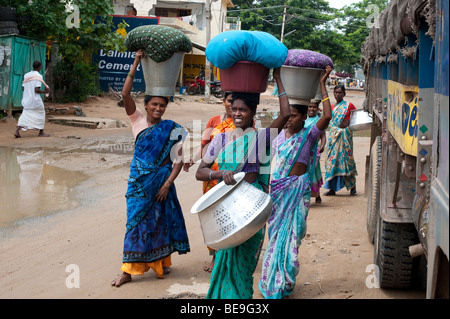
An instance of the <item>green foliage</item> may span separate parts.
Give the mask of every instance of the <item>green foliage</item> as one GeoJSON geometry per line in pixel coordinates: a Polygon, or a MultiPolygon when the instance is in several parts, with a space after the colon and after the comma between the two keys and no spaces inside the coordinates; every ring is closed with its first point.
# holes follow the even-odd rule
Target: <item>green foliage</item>
{"type": "MultiPolygon", "coordinates": [[[[39,38],[43,40],[50,40],[57,44],[59,48],[59,52],[65,61],[78,62],[83,59],[83,51],[88,51],[92,52],[100,48],[107,50],[114,50],[125,51],[125,47],[123,43],[123,37],[119,34],[110,30],[115,27],[112,21],[113,7],[110,0],[98,0],[94,1],[78,0],[36,0],[22,8],[20,14],[30,16],[31,22],[24,25],[23,28],[28,36],[39,38]],[[73,11],[73,4],[79,7],[79,21],[74,21],[77,16],[73,18],[69,17],[73,11]],[[69,22],[79,22],[79,27],[68,27],[65,20],[69,18],[69,22]]],[[[119,29],[124,24],[119,24],[119,29]]]]}
{"type": "Polygon", "coordinates": [[[372,12],[367,9],[370,3],[378,6],[380,13],[389,0],[363,0],[339,10],[330,7],[328,1],[320,0],[262,0],[258,1],[242,0],[233,0],[234,8],[229,11],[229,16],[239,16],[241,20],[241,29],[246,30],[258,30],[267,32],[280,39],[281,35],[284,5],[286,5],[286,13],[283,43],[290,49],[308,49],[330,56],[334,62],[336,70],[352,73],[354,67],[359,64],[362,44],[368,36],[370,30],[367,26],[366,19],[372,12]]]}
{"type": "Polygon", "coordinates": [[[19,19],[21,29],[25,31],[26,35],[46,41],[51,44],[51,48],[58,47],[58,53],[62,60],[55,67],[53,71],[55,90],[55,98],[60,102],[81,101],[91,94],[98,93],[97,71],[89,66],[93,52],[99,49],[125,51],[124,39],[121,34],[111,31],[115,27],[122,28],[128,25],[124,22],[114,26],[111,16],[114,12],[111,0],[98,0],[94,1],[82,0],[16,0],[10,1],[0,0],[0,4],[8,2],[15,6],[19,17],[29,17],[28,21],[19,19]],[[73,14],[75,6],[79,9],[79,15],[73,14]]]}
{"type": "Polygon", "coordinates": [[[96,70],[90,65],[83,61],[76,63],[71,63],[64,61],[62,61],[55,66],[53,74],[54,78],[54,93],[55,101],[59,103],[64,103],[76,101],[83,101],[90,95],[99,95],[100,91],[98,87],[98,78],[96,70]]]}

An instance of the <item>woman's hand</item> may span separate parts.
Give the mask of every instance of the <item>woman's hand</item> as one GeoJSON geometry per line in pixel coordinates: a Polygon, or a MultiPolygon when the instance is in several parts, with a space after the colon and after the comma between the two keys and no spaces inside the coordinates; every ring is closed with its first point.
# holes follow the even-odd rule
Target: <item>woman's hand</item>
{"type": "MultiPolygon", "coordinates": [[[[276,68],[274,69],[273,70],[273,78],[276,79],[276,80],[281,78],[281,68],[276,68]]],[[[280,91],[279,93],[281,93],[280,91]]]]}
{"type": "Polygon", "coordinates": [[[332,70],[331,66],[328,65],[325,70],[325,72],[320,81],[322,83],[326,83],[326,81],[332,70]]]}
{"type": "Polygon", "coordinates": [[[166,200],[169,191],[170,185],[168,186],[167,184],[169,183],[165,182],[160,189],[155,197],[156,201],[161,202],[166,200]]]}
{"type": "Polygon", "coordinates": [[[138,49],[140,50],[136,51],[135,57],[135,61],[139,63],[141,60],[141,59],[145,57],[145,53],[144,53],[143,49],[138,49]]]}
{"type": "Polygon", "coordinates": [[[185,162],[183,165],[183,169],[185,172],[189,172],[190,166],[191,168],[194,164],[194,161],[192,157],[189,160],[189,162],[185,162]]]}
{"type": "Polygon", "coordinates": [[[226,170],[222,172],[223,176],[223,181],[224,181],[226,185],[235,185],[237,183],[235,179],[234,178],[234,173],[230,170],[226,170]]]}

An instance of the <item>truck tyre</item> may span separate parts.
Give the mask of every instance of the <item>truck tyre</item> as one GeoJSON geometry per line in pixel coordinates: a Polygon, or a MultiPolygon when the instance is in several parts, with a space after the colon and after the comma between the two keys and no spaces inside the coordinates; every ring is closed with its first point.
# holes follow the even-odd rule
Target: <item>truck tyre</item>
{"type": "Polygon", "coordinates": [[[370,242],[373,243],[376,230],[376,226],[377,216],[379,214],[380,200],[380,170],[382,149],[382,143],[381,136],[377,136],[372,146],[370,156],[369,173],[368,182],[370,186],[370,191],[367,203],[367,219],[366,224],[370,242]]]}
{"type": "Polygon", "coordinates": [[[379,282],[381,288],[410,288],[414,282],[414,278],[413,274],[416,267],[414,261],[409,252],[409,246],[416,244],[418,241],[416,230],[413,223],[389,223],[382,220],[380,214],[378,214],[377,225],[374,247],[374,263],[378,266],[379,274],[379,282]]]}

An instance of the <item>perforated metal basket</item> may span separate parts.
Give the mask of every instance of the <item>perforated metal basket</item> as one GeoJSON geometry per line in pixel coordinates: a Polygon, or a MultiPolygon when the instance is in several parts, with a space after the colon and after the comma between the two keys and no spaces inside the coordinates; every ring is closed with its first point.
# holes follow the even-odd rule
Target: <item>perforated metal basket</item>
{"type": "Polygon", "coordinates": [[[231,248],[241,244],[253,236],[265,225],[272,211],[272,202],[269,194],[267,194],[253,186],[244,180],[245,173],[238,173],[233,176],[237,182],[235,185],[227,185],[223,182],[220,183],[200,198],[191,209],[191,214],[198,214],[204,238],[205,244],[217,250],[231,248]]]}

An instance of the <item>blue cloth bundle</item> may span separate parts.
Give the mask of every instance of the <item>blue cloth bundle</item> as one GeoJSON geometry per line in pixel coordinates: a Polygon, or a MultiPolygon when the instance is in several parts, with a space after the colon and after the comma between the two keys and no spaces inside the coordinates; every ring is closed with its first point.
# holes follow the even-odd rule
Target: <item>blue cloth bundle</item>
{"type": "Polygon", "coordinates": [[[271,34],[261,31],[254,31],[238,30],[236,31],[227,31],[219,34],[212,39],[207,46],[205,53],[208,60],[215,66],[220,69],[226,69],[232,66],[238,61],[249,61],[259,63],[269,68],[277,68],[282,66],[285,61],[288,54],[288,48],[271,34]]]}

